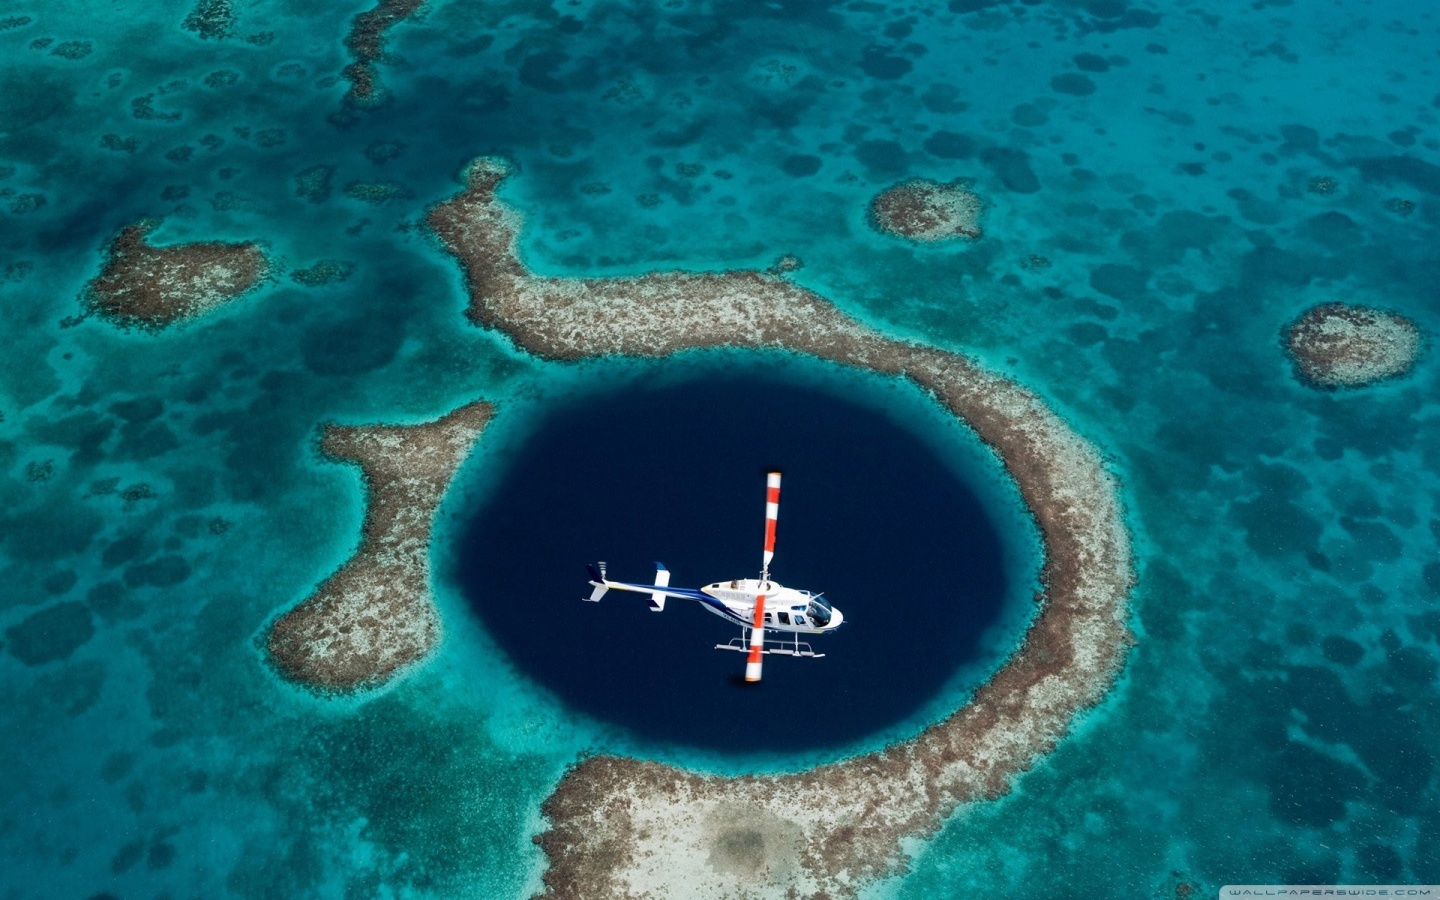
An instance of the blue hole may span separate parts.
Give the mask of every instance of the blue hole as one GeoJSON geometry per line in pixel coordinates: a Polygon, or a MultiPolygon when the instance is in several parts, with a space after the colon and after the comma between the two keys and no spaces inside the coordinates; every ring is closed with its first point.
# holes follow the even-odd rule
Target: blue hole
{"type": "Polygon", "coordinates": [[[995,515],[994,490],[966,479],[952,457],[968,455],[994,479],[999,466],[976,447],[946,447],[933,438],[947,415],[914,389],[847,372],[830,388],[772,363],[710,370],[699,380],[642,380],[546,407],[514,452],[485,463],[504,467],[467,512],[452,565],[460,590],[517,667],[573,709],[625,728],[642,743],[698,748],[726,754],[773,754],[844,748],[912,720],[965,668],[994,653],[992,628],[1013,616],[1016,595],[1028,599],[1035,572],[1016,572],[1018,535],[995,515]],[[784,471],[773,579],[787,586],[824,593],[847,619],[837,632],[803,638],[824,658],[766,657],[760,685],[743,684],[744,655],[713,649],[741,631],[691,600],[669,599],[663,613],[650,612],[645,595],[612,591],[599,603],[580,602],[589,592],[585,564],[605,559],[610,579],[648,584],[658,559],[672,571],[671,585],[689,587],[759,575],[763,539],[764,473],[773,467],[784,471]]]}

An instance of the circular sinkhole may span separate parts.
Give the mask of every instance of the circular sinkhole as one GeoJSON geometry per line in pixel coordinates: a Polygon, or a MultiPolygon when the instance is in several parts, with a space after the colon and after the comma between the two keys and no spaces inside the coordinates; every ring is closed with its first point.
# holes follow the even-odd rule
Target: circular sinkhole
{"type": "Polygon", "coordinates": [[[679,363],[615,366],[614,380],[598,365],[563,400],[538,403],[520,430],[477,453],[485,484],[465,505],[446,568],[455,585],[517,667],[571,708],[624,728],[640,742],[735,755],[845,749],[878,736],[891,740],[949,712],[1012,652],[1030,616],[1039,563],[1032,527],[999,463],[968,430],[910,383],[794,358],[721,355],[677,377],[679,363]],[[646,595],[612,590],[598,603],[581,602],[590,592],[585,564],[605,560],[612,580],[650,584],[658,560],[671,571],[671,585],[696,588],[722,580],[759,577],[764,535],[765,472],[784,472],[772,581],[821,593],[843,612],[845,625],[831,634],[801,636],[822,658],[767,655],[760,684],[744,683],[745,654],[718,650],[741,630],[692,600],[669,598],[662,613],[649,610],[646,595]]]}

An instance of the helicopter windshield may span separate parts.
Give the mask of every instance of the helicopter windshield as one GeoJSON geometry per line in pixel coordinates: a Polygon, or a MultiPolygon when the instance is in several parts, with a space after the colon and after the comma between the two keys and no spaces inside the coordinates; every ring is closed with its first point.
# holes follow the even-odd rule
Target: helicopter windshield
{"type": "Polygon", "coordinates": [[[811,597],[807,610],[810,620],[815,624],[822,627],[828,625],[832,617],[832,609],[829,603],[821,596],[811,597]]]}

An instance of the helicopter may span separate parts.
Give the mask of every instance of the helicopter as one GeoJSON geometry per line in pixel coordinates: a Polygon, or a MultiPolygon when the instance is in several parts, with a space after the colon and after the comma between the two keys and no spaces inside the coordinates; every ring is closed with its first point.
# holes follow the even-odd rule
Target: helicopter
{"type": "Polygon", "coordinates": [[[587,566],[593,591],[586,601],[599,602],[609,589],[648,594],[651,611],[663,611],[667,597],[698,601],[704,609],[741,628],[741,636],[714,648],[747,653],[745,682],[760,682],[763,656],[769,654],[819,658],[826,654],[814,652],[809,643],[800,640],[800,636],[833,632],[845,622],[844,615],[819,593],[787,587],[771,580],[768,569],[773,559],[781,477],[780,472],[767,473],[766,520],[763,559],[759,577],[715,582],[700,588],[671,587],[669,570],[658,561],[652,585],[608,580],[605,562],[587,566]],[[791,634],[794,638],[766,644],[766,631],[791,634]]]}

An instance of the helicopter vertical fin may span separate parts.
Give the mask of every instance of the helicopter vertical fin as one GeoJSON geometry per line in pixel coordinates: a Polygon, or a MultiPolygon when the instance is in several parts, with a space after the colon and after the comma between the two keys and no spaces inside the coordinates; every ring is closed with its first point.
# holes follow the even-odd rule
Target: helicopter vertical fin
{"type": "Polygon", "coordinates": [[[598,568],[594,565],[587,565],[587,569],[590,579],[589,583],[595,588],[589,597],[585,599],[591,602],[599,602],[608,590],[606,582],[603,561],[598,568]]]}
{"type": "MultiPolygon", "coordinates": [[[[654,585],[662,588],[669,586],[670,573],[663,564],[657,561],[654,585]]],[[[652,611],[663,611],[666,597],[665,593],[657,591],[650,594],[649,606],[652,611]]]]}

